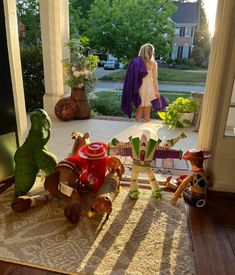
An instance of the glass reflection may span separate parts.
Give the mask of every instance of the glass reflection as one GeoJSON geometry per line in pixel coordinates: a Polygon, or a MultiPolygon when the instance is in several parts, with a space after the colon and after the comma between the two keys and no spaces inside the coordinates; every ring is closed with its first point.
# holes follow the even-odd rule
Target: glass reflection
{"type": "Polygon", "coordinates": [[[225,131],[224,135],[227,136],[235,136],[235,80],[234,82],[232,94],[231,101],[229,106],[229,110],[227,119],[225,131]]]}

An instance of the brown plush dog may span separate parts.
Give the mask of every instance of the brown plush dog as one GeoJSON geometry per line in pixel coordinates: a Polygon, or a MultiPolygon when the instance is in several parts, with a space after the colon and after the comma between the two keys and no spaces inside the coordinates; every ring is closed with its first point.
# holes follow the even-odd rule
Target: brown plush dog
{"type": "Polygon", "coordinates": [[[96,212],[100,214],[106,214],[106,217],[105,222],[108,218],[112,211],[112,203],[120,188],[120,180],[125,170],[123,165],[119,159],[115,157],[111,157],[108,161],[108,167],[109,173],[106,175],[104,180],[98,193],[94,203],[93,203],[88,215],[90,217],[94,216],[96,212]]]}

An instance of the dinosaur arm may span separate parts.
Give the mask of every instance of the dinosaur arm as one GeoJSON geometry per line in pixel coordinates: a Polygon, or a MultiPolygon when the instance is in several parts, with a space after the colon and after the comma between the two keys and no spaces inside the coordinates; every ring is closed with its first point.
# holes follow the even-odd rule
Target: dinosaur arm
{"type": "Polygon", "coordinates": [[[55,155],[52,153],[48,151],[44,148],[45,149],[36,151],[34,157],[35,157],[35,161],[39,169],[41,169],[45,172],[46,176],[50,175],[55,167],[57,163],[57,159],[55,155]]]}
{"type": "Polygon", "coordinates": [[[43,129],[42,139],[43,143],[43,144],[47,144],[48,140],[49,142],[50,136],[50,129],[43,129]]]}

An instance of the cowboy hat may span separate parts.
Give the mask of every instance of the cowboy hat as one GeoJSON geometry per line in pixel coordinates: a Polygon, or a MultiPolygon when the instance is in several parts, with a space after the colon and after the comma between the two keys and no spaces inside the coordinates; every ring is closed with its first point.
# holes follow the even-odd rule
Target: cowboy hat
{"type": "Polygon", "coordinates": [[[211,154],[207,152],[202,152],[204,151],[196,149],[192,149],[188,151],[183,155],[182,159],[183,158],[185,160],[197,160],[199,161],[210,158],[211,156],[211,154]]]}
{"type": "Polygon", "coordinates": [[[88,159],[93,159],[91,160],[98,159],[102,159],[107,157],[106,144],[99,142],[94,142],[87,145],[86,145],[81,148],[80,149],[78,153],[79,154],[81,158],[88,159]]]}

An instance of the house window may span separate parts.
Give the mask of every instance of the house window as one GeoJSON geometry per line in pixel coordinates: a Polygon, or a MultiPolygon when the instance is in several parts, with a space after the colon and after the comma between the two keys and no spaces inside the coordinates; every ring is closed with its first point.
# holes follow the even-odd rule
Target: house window
{"type": "Polygon", "coordinates": [[[181,27],[180,30],[180,35],[178,36],[183,37],[185,36],[185,27],[181,27]]]}
{"type": "Polygon", "coordinates": [[[175,31],[174,29],[175,33],[175,37],[179,37],[180,33],[180,28],[179,27],[175,27],[175,31]]]}
{"type": "Polygon", "coordinates": [[[188,58],[189,56],[189,47],[186,43],[183,47],[182,58],[188,58]]]}
{"type": "Polygon", "coordinates": [[[175,44],[174,44],[172,49],[172,53],[171,57],[173,60],[177,58],[178,48],[179,47],[175,44]]]}
{"type": "Polygon", "coordinates": [[[191,37],[195,36],[194,35],[194,27],[192,27],[191,30],[191,37]]]}
{"type": "Polygon", "coordinates": [[[178,58],[182,58],[183,46],[179,46],[177,52],[177,56],[178,58]]]}
{"type": "Polygon", "coordinates": [[[191,27],[185,27],[185,37],[191,37],[191,33],[192,29],[191,27]]]}
{"type": "Polygon", "coordinates": [[[188,58],[190,58],[191,57],[192,47],[190,45],[189,50],[189,51],[188,58]]]}

